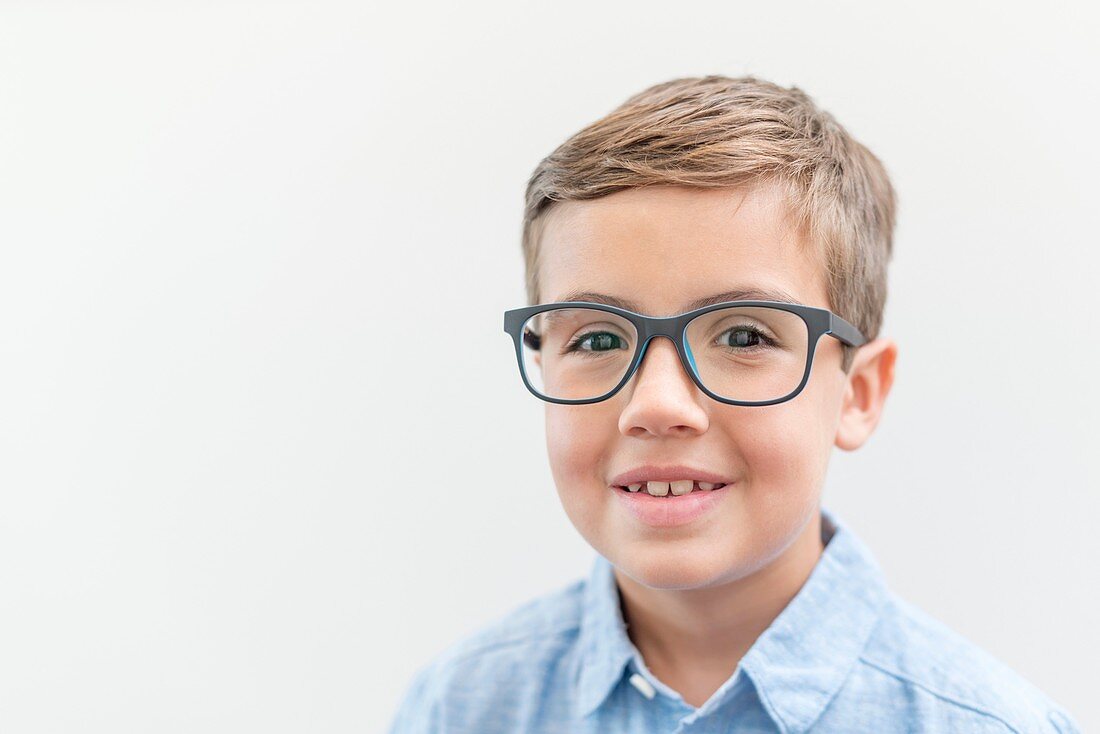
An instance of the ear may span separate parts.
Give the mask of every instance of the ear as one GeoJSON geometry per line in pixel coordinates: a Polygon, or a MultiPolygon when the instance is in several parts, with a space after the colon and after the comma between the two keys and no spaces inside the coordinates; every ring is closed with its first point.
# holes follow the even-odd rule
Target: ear
{"type": "Polygon", "coordinates": [[[866,343],[857,350],[847,380],[838,423],[835,445],[843,450],[852,451],[863,445],[873,432],[880,418],[886,398],[893,384],[895,364],[898,349],[896,343],[889,339],[879,338],[866,343]]]}

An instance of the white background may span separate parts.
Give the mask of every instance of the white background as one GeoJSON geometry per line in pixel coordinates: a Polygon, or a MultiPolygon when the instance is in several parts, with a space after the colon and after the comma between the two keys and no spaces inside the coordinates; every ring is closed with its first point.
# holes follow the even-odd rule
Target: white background
{"type": "Polygon", "coordinates": [[[587,573],[594,555],[560,509],[546,459],[542,405],[522,387],[501,313],[525,303],[519,240],[524,184],[537,162],[568,136],[646,86],[678,76],[749,73],[806,90],[886,162],[901,204],[884,333],[900,343],[896,384],[877,434],[858,453],[835,452],[823,501],[869,543],[897,591],[1005,661],[1075,714],[1086,730],[1100,729],[1096,687],[1100,481],[1097,470],[1098,104],[1094,23],[1082,4],[1007,5],[843,3],[584,3],[377,5],[306,3],[3,2],[0,12],[0,730],[7,732],[358,732],[383,730],[415,669],[466,633],[587,573]]]}

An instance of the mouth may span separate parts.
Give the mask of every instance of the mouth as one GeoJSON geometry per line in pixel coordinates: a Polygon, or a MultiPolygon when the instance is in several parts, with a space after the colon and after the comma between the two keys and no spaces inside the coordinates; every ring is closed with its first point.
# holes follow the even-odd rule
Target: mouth
{"type": "Polygon", "coordinates": [[[647,481],[644,485],[609,485],[618,506],[638,522],[653,529],[662,530],[689,525],[716,516],[727,503],[727,499],[734,490],[729,483],[708,484],[695,481],[682,480],[674,482],[647,481]],[[672,485],[677,485],[678,494],[672,491],[672,485]]]}

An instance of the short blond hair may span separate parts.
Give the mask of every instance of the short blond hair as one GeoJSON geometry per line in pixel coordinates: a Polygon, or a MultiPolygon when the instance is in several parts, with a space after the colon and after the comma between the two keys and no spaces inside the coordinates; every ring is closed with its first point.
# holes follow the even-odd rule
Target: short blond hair
{"type": "MultiPolygon", "coordinates": [[[[887,265],[891,256],[897,197],[882,163],[798,87],[786,88],[752,76],[734,78],[709,75],[674,79],[651,86],[570,137],[537,165],[527,184],[522,240],[528,304],[539,304],[539,250],[544,216],[555,201],[595,199],[625,189],[661,184],[713,188],[775,181],[783,186],[792,223],[816,249],[817,260],[824,267],[829,308],[858,327],[870,341],[880,332],[887,291],[887,265]]],[[[845,346],[842,368],[847,373],[855,350],[845,346]]]]}

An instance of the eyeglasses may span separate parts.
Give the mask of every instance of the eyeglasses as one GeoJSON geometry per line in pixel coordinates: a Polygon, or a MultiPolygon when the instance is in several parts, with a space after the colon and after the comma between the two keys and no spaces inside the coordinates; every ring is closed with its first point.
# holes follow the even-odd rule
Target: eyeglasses
{"type": "Polygon", "coordinates": [[[827,309],[785,302],[744,300],[718,303],[671,317],[651,317],[606,304],[577,301],[542,304],[504,311],[504,329],[513,339],[521,376],[528,390],[543,401],[562,404],[586,404],[606,400],[623,387],[635,373],[651,340],[661,335],[672,340],[682,363],[695,384],[710,397],[725,404],[759,407],[783,402],[794,398],[807,384],[818,339],[826,334],[851,347],[859,347],[867,340],[856,327],[827,309]]]}

